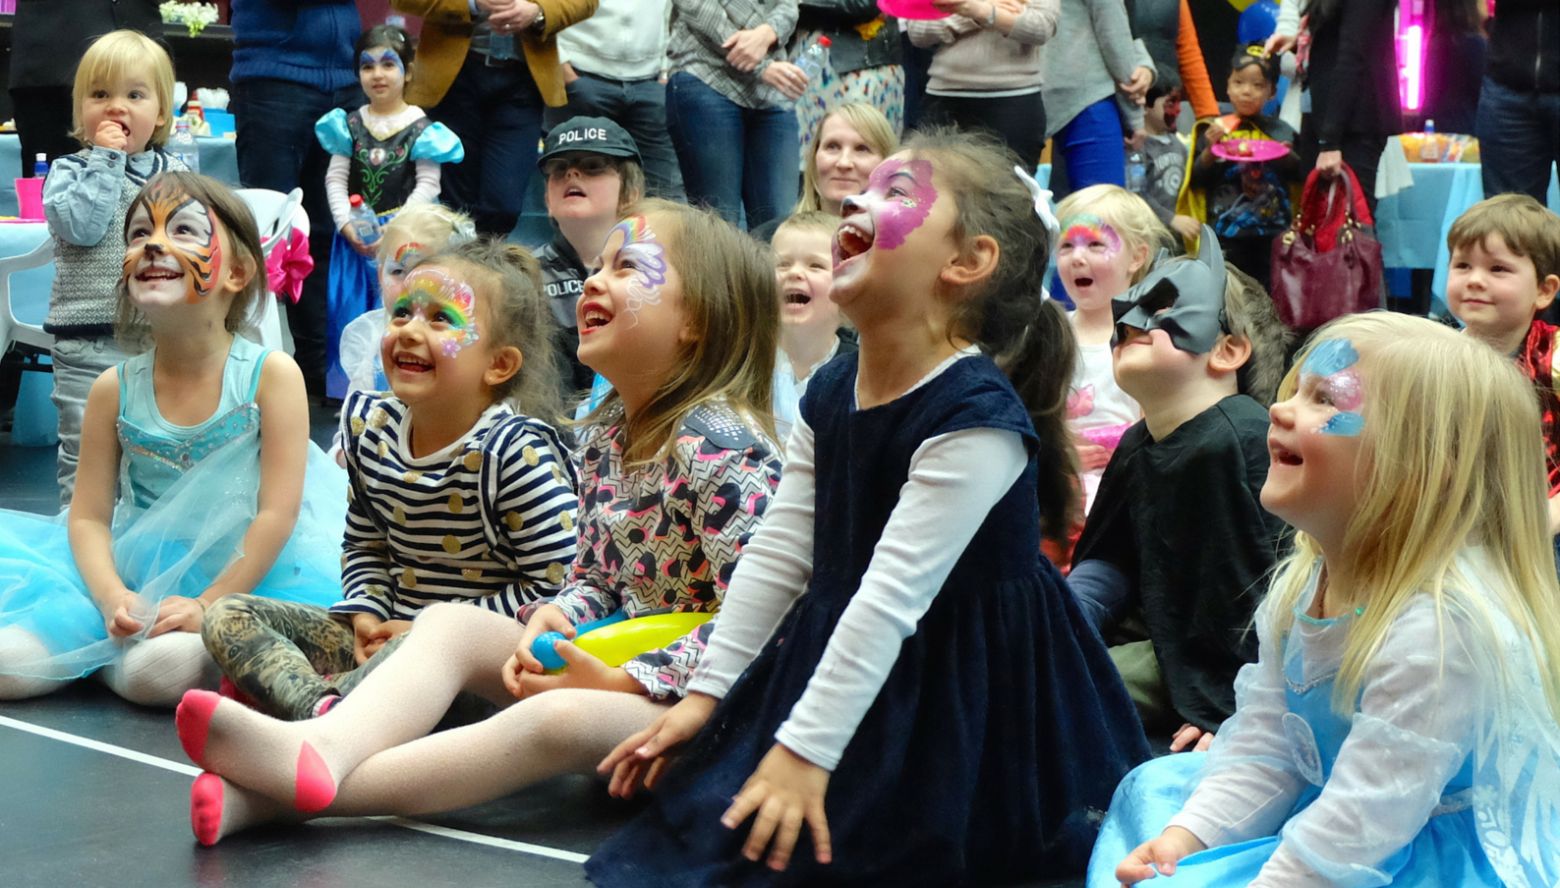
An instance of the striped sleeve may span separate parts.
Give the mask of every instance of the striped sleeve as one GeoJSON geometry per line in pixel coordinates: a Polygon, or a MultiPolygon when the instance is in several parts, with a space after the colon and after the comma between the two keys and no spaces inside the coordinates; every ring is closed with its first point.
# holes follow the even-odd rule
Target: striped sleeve
{"type": "Polygon", "coordinates": [[[574,560],[579,499],[577,476],[564,443],[551,428],[525,417],[516,416],[490,433],[481,479],[484,507],[481,511],[496,555],[513,566],[514,579],[499,591],[480,600],[479,604],[512,616],[530,602],[558,593],[574,560]]]}
{"type": "Polygon", "coordinates": [[[388,532],[375,515],[368,503],[363,482],[364,469],[359,451],[361,437],[352,431],[354,420],[360,429],[374,400],[373,396],[363,392],[353,392],[343,406],[340,433],[347,462],[349,485],[342,563],[343,600],[332,606],[330,611],[338,613],[371,613],[383,620],[391,620],[394,607],[391,576],[392,563],[388,549],[388,532]]]}

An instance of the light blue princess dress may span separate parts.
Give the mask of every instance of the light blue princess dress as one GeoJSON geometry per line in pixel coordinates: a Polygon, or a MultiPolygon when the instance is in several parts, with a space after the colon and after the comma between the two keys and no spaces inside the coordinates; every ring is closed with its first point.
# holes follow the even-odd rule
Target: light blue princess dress
{"type": "Polygon", "coordinates": [[[1358,614],[1322,621],[1304,615],[1315,595],[1317,567],[1282,638],[1273,638],[1269,607],[1258,610],[1259,662],[1244,667],[1236,680],[1237,708],[1207,753],[1182,753],[1151,760],[1130,773],[1117,789],[1089,865],[1089,888],[1116,888],[1115,868],[1132,850],[1172,825],[1186,828],[1210,847],[1182,859],[1174,873],[1141,884],[1167,888],[1202,886],[1552,886],[1560,884],[1560,746],[1536,667],[1543,654],[1517,633],[1483,583],[1494,574],[1488,560],[1473,552],[1460,557],[1445,590],[1444,617],[1439,618],[1430,594],[1416,596],[1394,622],[1368,669],[1354,711],[1342,715],[1333,708],[1334,687],[1349,631],[1358,614]]]}
{"type": "MultiPolygon", "coordinates": [[[[126,585],[145,600],[148,613],[134,614],[150,627],[157,603],[167,595],[198,596],[241,552],[242,540],[256,514],[260,474],[260,412],[255,398],[267,349],[235,335],[225,367],[221,399],[212,417],[195,426],[178,426],[164,420],[157,407],[152,382],[153,352],[134,357],[119,366],[119,492],[112,525],[112,547],[116,568],[126,585]]],[[[30,662],[6,664],[6,672],[30,677],[61,680],[85,676],[117,658],[125,641],[107,637],[105,622],[74,563],[67,532],[68,511],[54,518],[0,509],[0,629],[14,627],[36,636],[49,655],[30,662]]],[[[346,506],[346,475],[311,443],[302,509],[291,536],[254,594],[326,607],[340,597],[339,565],[346,506]]]]}

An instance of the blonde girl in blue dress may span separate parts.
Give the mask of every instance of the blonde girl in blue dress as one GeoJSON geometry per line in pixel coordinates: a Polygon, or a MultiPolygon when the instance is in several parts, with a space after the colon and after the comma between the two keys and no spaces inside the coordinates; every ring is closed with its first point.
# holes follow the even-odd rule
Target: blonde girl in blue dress
{"type": "Polygon", "coordinates": [[[1164,882],[1169,886],[1239,885],[1552,886],[1560,882],[1560,791],[1560,598],[1546,524],[1543,446],[1531,387],[1504,357],[1430,321],[1382,313],[1347,317],[1322,328],[1286,378],[1271,413],[1269,474],[1261,496],[1264,506],[1297,528],[1294,552],[1281,563],[1256,620],[1260,657],[1236,678],[1237,708],[1209,751],[1156,759],[1131,773],[1117,791],[1090,866],[1089,886],[1164,882]]]}

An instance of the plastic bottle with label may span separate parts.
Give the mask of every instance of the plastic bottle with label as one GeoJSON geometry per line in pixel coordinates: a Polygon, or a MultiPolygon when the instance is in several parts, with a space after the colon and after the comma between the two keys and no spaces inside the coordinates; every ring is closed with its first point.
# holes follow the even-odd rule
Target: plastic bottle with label
{"type": "Polygon", "coordinates": [[[830,52],[832,41],[827,36],[821,36],[804,51],[794,63],[807,74],[809,86],[821,83],[831,71],[830,52]]]}
{"type": "Polygon", "coordinates": [[[36,153],[33,168],[33,177],[41,179],[46,177],[49,170],[49,165],[47,161],[47,157],[45,153],[36,153]]]}
{"type": "Polygon", "coordinates": [[[1136,194],[1141,194],[1146,185],[1146,162],[1144,156],[1141,152],[1133,151],[1128,154],[1126,158],[1125,183],[1126,189],[1136,194]]]}
{"type": "Polygon", "coordinates": [[[365,203],[359,194],[351,194],[349,200],[350,206],[349,225],[361,244],[366,247],[371,247],[377,244],[382,234],[377,216],[372,208],[365,203]]]}
{"type": "Polygon", "coordinates": [[[1434,121],[1428,118],[1424,123],[1424,133],[1420,148],[1420,161],[1429,163],[1438,162],[1441,158],[1440,140],[1436,133],[1434,121]]]}
{"type": "Polygon", "coordinates": [[[168,144],[168,152],[183,162],[190,172],[200,172],[200,160],[198,146],[194,137],[190,132],[188,120],[180,119],[175,124],[175,131],[168,144]]]}

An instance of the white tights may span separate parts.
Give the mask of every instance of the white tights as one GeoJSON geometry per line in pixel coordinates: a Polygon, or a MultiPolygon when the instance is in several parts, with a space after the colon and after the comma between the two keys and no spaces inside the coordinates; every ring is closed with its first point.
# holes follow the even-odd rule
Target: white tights
{"type": "MultiPolygon", "coordinates": [[[[128,644],[120,657],[97,672],[96,677],[118,695],[131,702],[146,706],[173,707],[189,689],[214,687],[220,677],[216,666],[207,653],[198,633],[174,632],[153,638],[137,640],[128,644]]],[[[0,700],[20,700],[52,693],[69,683],[70,679],[47,679],[7,673],[16,667],[49,656],[49,651],[37,637],[16,627],[0,628],[0,700]]]]}

